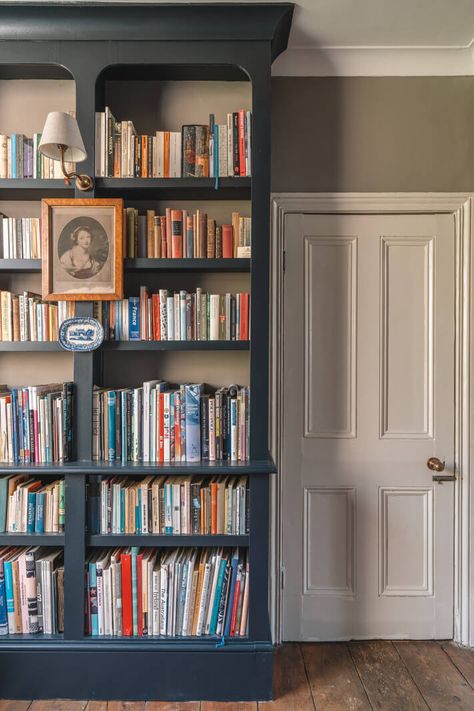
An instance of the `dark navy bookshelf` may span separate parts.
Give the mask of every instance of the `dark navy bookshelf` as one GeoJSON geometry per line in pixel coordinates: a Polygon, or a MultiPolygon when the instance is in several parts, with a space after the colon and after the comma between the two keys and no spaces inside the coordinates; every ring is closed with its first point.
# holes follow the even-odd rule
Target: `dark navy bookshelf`
{"type": "Polygon", "coordinates": [[[64,534],[56,533],[46,533],[42,534],[30,533],[0,533],[0,546],[6,546],[10,545],[15,546],[33,546],[35,545],[57,547],[64,545],[64,534]]]}
{"type": "MultiPolygon", "coordinates": [[[[93,189],[85,194],[59,180],[0,180],[0,201],[38,200],[44,197],[123,197],[128,206],[142,200],[142,206],[170,200],[245,200],[251,203],[253,244],[251,259],[125,260],[125,276],[143,272],[145,278],[159,272],[247,272],[251,283],[251,342],[171,343],[165,347],[175,350],[248,350],[252,404],[249,461],[244,463],[214,462],[167,464],[92,462],[92,389],[101,371],[101,353],[107,351],[110,359],[115,350],[141,351],[160,347],[154,342],[107,343],[98,352],[73,354],[75,462],[58,465],[0,465],[0,474],[23,472],[39,477],[65,476],[66,521],[64,534],[49,534],[42,537],[4,534],[2,539],[22,546],[44,539],[42,545],[64,545],[64,635],[9,635],[0,637],[1,698],[23,698],[26,688],[30,699],[70,698],[245,701],[271,699],[273,650],[269,620],[269,478],[275,469],[268,452],[269,430],[269,277],[271,85],[271,64],[287,46],[293,11],[291,3],[172,5],[87,4],[76,5],[14,4],[0,6],[0,79],[75,79],[76,114],[88,156],[79,166],[80,172],[94,175],[95,112],[104,110],[107,84],[116,80],[219,81],[248,81],[252,89],[252,178],[205,179],[131,179],[97,178],[93,189]],[[247,548],[250,562],[249,633],[247,638],[95,638],[85,635],[84,612],[85,561],[89,547],[124,545],[237,546],[247,548]],[[89,477],[110,474],[142,475],[150,473],[205,476],[247,474],[250,486],[250,533],[246,536],[102,536],[87,534],[86,495],[89,477]]],[[[40,272],[40,260],[0,260],[0,273],[40,272]]],[[[3,351],[55,351],[57,343],[2,344],[3,351]]],[[[76,315],[92,316],[92,302],[76,303],[76,315]]]]}

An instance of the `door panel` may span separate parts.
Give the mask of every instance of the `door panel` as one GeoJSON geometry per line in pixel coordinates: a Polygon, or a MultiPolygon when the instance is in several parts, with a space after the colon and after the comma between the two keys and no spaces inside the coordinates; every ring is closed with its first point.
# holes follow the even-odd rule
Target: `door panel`
{"type": "Polygon", "coordinates": [[[454,472],[454,223],[451,215],[287,215],[285,228],[284,337],[283,562],[286,571],[283,597],[284,639],[333,639],[361,637],[451,638],[453,618],[453,484],[435,484],[425,462],[432,455],[446,461],[446,473],[454,472]]]}

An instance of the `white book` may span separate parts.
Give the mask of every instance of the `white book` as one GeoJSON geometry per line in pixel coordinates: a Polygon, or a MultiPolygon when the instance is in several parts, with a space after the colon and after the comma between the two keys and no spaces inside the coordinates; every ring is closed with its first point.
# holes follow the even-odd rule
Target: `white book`
{"type": "Polygon", "coordinates": [[[215,427],[215,398],[210,396],[209,401],[209,461],[215,461],[216,457],[216,450],[215,427]]]}
{"type": "Polygon", "coordinates": [[[4,179],[8,178],[8,136],[4,134],[0,134],[0,179],[4,179]]]}
{"type": "Polygon", "coordinates": [[[164,178],[164,139],[165,131],[156,131],[156,164],[157,168],[156,172],[158,178],[164,178]]]}
{"type": "Polygon", "coordinates": [[[215,561],[213,572],[211,589],[210,591],[205,627],[205,633],[207,636],[210,632],[210,627],[216,592],[217,582],[219,573],[220,563],[222,557],[222,553],[223,552],[219,551],[216,556],[215,561]]]}
{"type": "Polygon", "coordinates": [[[160,594],[161,590],[160,585],[161,571],[160,567],[156,566],[155,567],[152,573],[152,598],[153,602],[152,611],[152,630],[151,634],[154,636],[160,635],[160,594]]]}
{"type": "Polygon", "coordinates": [[[170,393],[165,391],[163,401],[164,399],[163,408],[163,434],[164,456],[164,461],[169,463],[171,454],[170,439],[170,393]]]}
{"type": "Polygon", "coordinates": [[[246,115],[246,127],[247,131],[246,136],[246,175],[251,177],[251,151],[252,129],[252,112],[247,110],[246,115]]]}
{"type": "Polygon", "coordinates": [[[231,294],[226,292],[225,299],[225,319],[226,317],[225,326],[225,336],[226,340],[231,340],[231,294]]]}
{"type": "Polygon", "coordinates": [[[196,636],[201,636],[203,632],[203,628],[205,623],[204,619],[205,615],[206,606],[209,589],[210,581],[209,581],[211,569],[211,564],[208,560],[205,565],[200,602],[196,632],[196,636]]]}
{"type": "Polygon", "coordinates": [[[103,581],[103,600],[104,622],[104,636],[111,636],[113,632],[112,629],[112,598],[111,575],[110,565],[108,568],[104,568],[102,577],[103,581]]]}
{"type": "Polygon", "coordinates": [[[193,574],[196,557],[196,551],[194,551],[190,557],[187,571],[186,590],[184,608],[183,614],[182,633],[183,637],[188,635],[189,619],[190,604],[192,591],[192,584],[193,574]]]}
{"type": "Polygon", "coordinates": [[[167,340],[175,340],[174,325],[175,325],[174,316],[174,297],[170,296],[167,299],[167,322],[168,336],[167,340]]]}
{"type": "Polygon", "coordinates": [[[209,340],[219,340],[219,294],[210,294],[210,336],[209,340]]]}
{"type": "Polygon", "coordinates": [[[170,152],[169,169],[169,177],[172,178],[181,177],[181,132],[170,132],[170,143],[169,148],[170,152]]]}
{"type": "Polygon", "coordinates": [[[160,636],[166,636],[167,632],[168,602],[168,565],[166,561],[162,561],[160,568],[160,598],[159,621],[160,636]]]}
{"type": "Polygon", "coordinates": [[[146,462],[152,461],[150,455],[151,431],[152,424],[151,415],[151,390],[161,381],[157,380],[151,380],[143,383],[142,419],[142,451],[143,461],[146,462]]]}

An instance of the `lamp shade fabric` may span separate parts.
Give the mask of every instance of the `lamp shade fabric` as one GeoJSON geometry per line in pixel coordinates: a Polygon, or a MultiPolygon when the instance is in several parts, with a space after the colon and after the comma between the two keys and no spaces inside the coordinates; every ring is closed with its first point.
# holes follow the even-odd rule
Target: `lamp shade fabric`
{"type": "Polygon", "coordinates": [[[56,160],[60,160],[61,156],[61,152],[57,145],[61,144],[67,147],[64,156],[65,161],[72,162],[79,162],[84,160],[87,156],[84,145],[76,119],[68,113],[62,112],[50,112],[47,116],[38,150],[47,157],[56,160]]]}

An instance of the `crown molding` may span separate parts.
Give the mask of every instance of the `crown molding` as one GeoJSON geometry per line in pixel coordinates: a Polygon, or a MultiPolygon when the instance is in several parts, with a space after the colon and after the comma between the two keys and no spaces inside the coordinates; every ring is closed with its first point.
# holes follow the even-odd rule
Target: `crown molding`
{"type": "Polygon", "coordinates": [[[454,47],[324,47],[318,48],[290,47],[273,63],[272,76],[461,76],[474,74],[474,40],[468,46],[454,47]]]}

